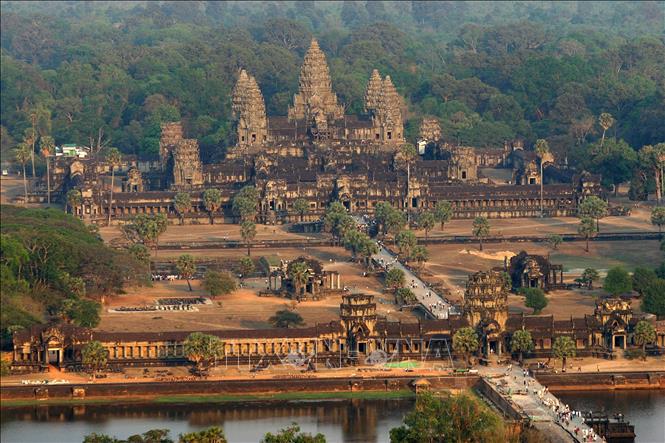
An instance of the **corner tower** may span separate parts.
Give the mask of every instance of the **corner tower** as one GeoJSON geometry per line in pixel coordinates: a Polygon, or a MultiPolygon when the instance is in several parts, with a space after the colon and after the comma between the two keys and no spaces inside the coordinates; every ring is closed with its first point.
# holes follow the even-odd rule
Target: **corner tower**
{"type": "Polygon", "coordinates": [[[268,139],[268,128],[265,104],[264,99],[255,78],[248,74],[244,69],[240,71],[238,79],[233,91],[232,104],[232,109],[234,114],[238,119],[237,128],[238,144],[242,146],[255,146],[264,144],[268,139]]]}

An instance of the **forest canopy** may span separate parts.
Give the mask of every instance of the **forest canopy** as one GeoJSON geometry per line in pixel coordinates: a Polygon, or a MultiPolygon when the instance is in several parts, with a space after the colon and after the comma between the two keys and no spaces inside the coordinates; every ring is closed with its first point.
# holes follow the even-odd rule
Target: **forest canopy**
{"type": "Polygon", "coordinates": [[[665,46],[663,40],[664,2],[389,2],[385,1],[291,2],[75,2],[2,2],[1,71],[1,137],[3,158],[31,126],[31,115],[39,114],[39,132],[51,134],[57,143],[93,144],[102,140],[128,154],[150,157],[157,155],[160,122],[182,119],[189,137],[199,139],[204,162],[221,159],[233,138],[230,94],[239,68],[246,68],[258,79],[270,115],[284,115],[297,87],[299,68],[311,37],[317,38],[329,61],[334,89],[349,113],[361,112],[365,84],[373,67],[390,76],[409,105],[407,136],[413,140],[424,114],[440,118],[444,139],[480,147],[501,146],[505,140],[522,137],[530,144],[540,138],[547,139],[555,152],[588,166],[590,145],[601,137],[598,115],[609,112],[615,120],[607,135],[634,149],[665,141],[665,46]]]}
{"type": "Polygon", "coordinates": [[[13,330],[51,319],[59,319],[82,326],[95,326],[99,320],[100,305],[95,299],[121,290],[123,283],[132,278],[140,267],[127,253],[114,250],[106,246],[92,228],[72,216],[55,209],[26,209],[2,204],[0,208],[1,236],[0,242],[1,312],[0,331],[4,342],[13,330]]]}

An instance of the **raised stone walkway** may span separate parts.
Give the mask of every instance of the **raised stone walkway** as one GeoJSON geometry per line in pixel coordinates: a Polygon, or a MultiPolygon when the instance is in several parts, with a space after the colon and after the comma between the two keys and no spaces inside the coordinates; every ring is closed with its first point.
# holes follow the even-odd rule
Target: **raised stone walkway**
{"type": "Polygon", "coordinates": [[[535,427],[562,442],[605,442],[603,438],[595,434],[594,441],[591,427],[585,424],[581,417],[571,416],[568,422],[558,420],[556,406],[559,405],[559,411],[567,407],[549,392],[543,394],[544,388],[535,378],[524,374],[522,368],[510,365],[509,367],[499,367],[493,366],[480,368],[479,372],[493,390],[527,416],[535,427]],[[584,435],[588,435],[585,441],[584,435]],[[578,432],[574,433],[577,427],[578,432]]]}

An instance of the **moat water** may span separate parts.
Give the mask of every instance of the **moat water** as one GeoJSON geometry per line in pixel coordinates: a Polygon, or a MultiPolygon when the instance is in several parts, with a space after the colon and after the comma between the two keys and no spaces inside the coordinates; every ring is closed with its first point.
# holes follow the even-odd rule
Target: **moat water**
{"type": "MultiPolygon", "coordinates": [[[[305,432],[323,433],[329,442],[388,442],[390,429],[400,425],[403,418],[413,407],[414,399],[394,400],[359,400],[228,403],[214,404],[153,404],[50,406],[34,406],[2,409],[0,425],[2,443],[83,442],[84,436],[93,432],[108,434],[123,438],[157,428],[169,428],[172,437],[213,426],[222,426],[229,442],[259,442],[266,432],[275,432],[296,421],[305,432]]],[[[665,443],[665,391],[656,391],[632,391],[616,392],[570,393],[559,396],[573,408],[603,410],[611,414],[621,412],[636,428],[638,442],[665,443]]]]}

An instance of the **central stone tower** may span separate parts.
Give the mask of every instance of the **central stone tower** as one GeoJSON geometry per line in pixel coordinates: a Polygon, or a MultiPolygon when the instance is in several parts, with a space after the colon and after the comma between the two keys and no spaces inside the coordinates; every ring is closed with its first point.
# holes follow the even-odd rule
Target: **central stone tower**
{"type": "Polygon", "coordinates": [[[238,119],[237,125],[238,145],[243,146],[260,146],[268,141],[268,126],[264,99],[257,82],[255,78],[244,70],[240,71],[238,79],[233,91],[232,102],[232,109],[234,114],[238,119]]]}
{"type": "Polygon", "coordinates": [[[299,91],[294,97],[293,106],[288,109],[288,120],[300,120],[304,119],[309,123],[313,121],[320,125],[325,121],[334,121],[343,118],[344,112],[343,107],[339,105],[335,94],[332,90],[331,78],[325,56],[315,39],[312,39],[310,47],[305,56],[300,75],[299,84],[299,91]]]}

